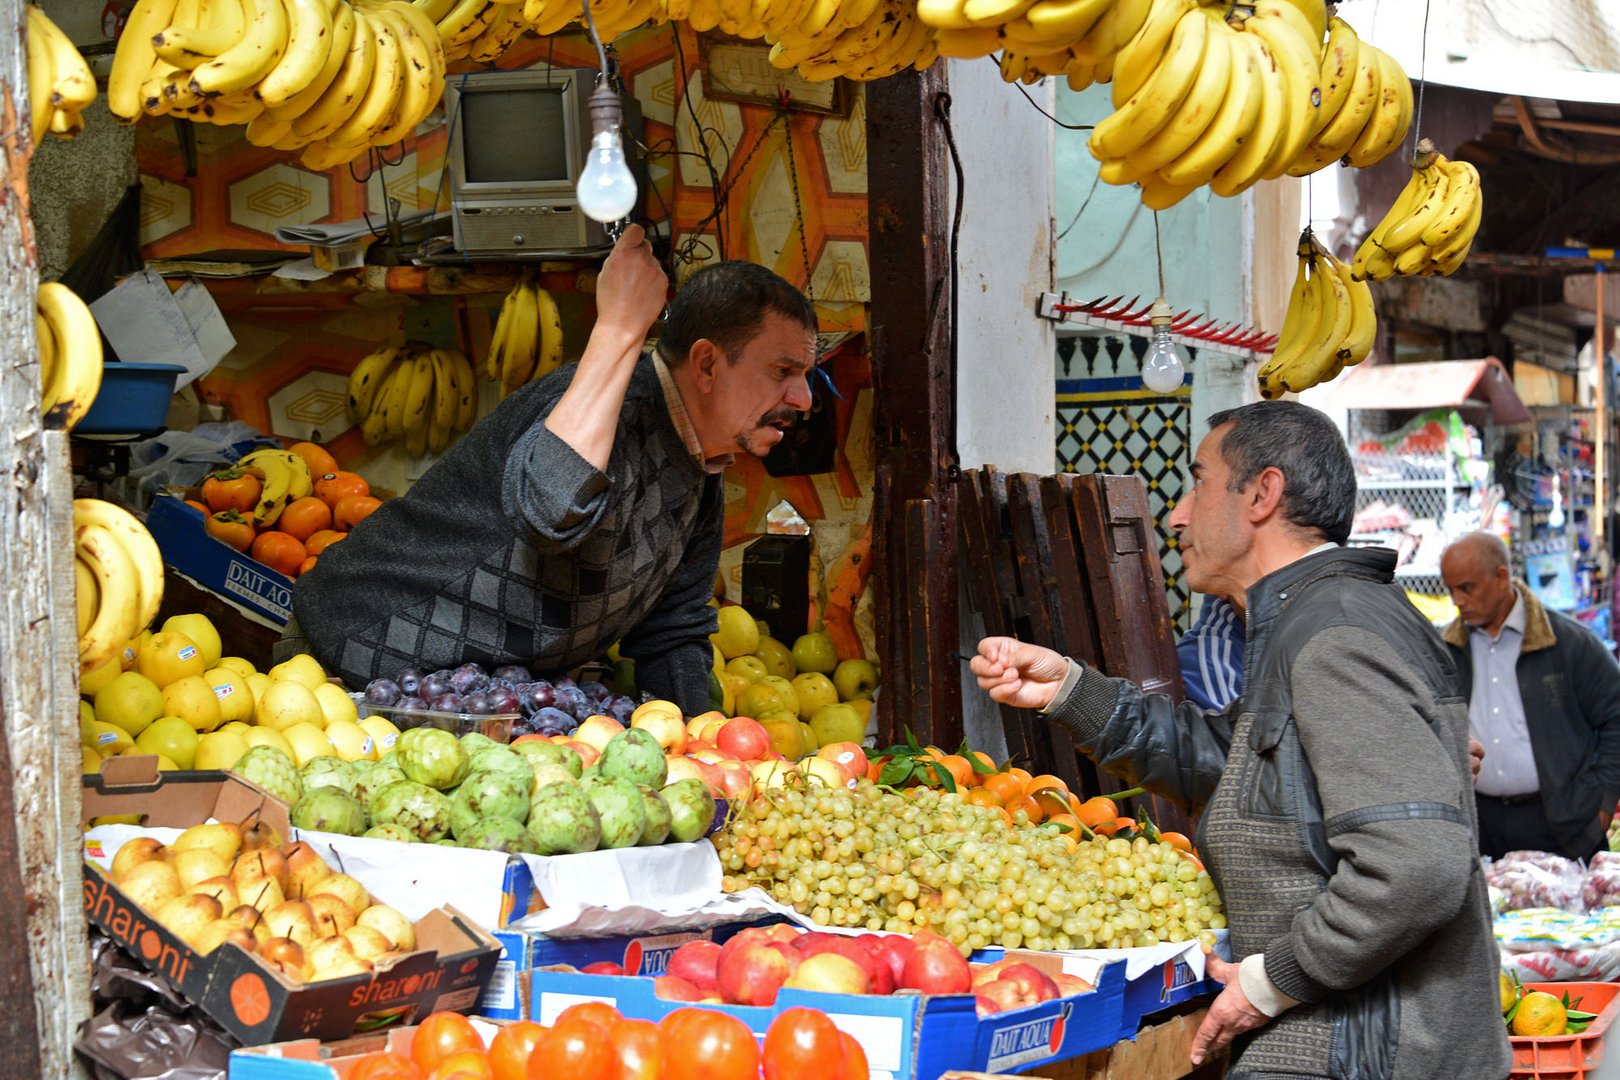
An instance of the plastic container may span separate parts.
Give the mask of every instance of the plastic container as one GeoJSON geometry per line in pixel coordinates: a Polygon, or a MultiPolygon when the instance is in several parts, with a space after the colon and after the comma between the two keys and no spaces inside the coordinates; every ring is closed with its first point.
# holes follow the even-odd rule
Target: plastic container
{"type": "Polygon", "coordinates": [[[1579,1001],[1578,1009],[1597,1014],[1584,1033],[1576,1035],[1535,1037],[1510,1035],[1513,1061],[1510,1075],[1514,1077],[1536,1077],[1542,1080],[1582,1080],[1594,1076],[1602,1058],[1604,1034],[1620,1009],[1620,983],[1567,982],[1527,983],[1523,984],[1526,991],[1543,991],[1560,998],[1567,993],[1571,1002],[1579,1001]]]}
{"type": "Polygon", "coordinates": [[[513,724],[521,718],[519,713],[483,714],[457,713],[422,710],[402,710],[396,707],[374,705],[364,702],[364,694],[352,693],[351,697],[355,702],[361,717],[376,715],[387,719],[402,731],[420,727],[432,727],[448,731],[458,736],[477,732],[499,743],[508,743],[511,738],[513,724]]]}
{"type": "Polygon", "coordinates": [[[165,430],[169,407],[177,379],[186,369],[179,365],[143,363],[108,362],[104,364],[102,381],[94,403],[74,429],[75,434],[132,436],[156,434],[165,430]]]}

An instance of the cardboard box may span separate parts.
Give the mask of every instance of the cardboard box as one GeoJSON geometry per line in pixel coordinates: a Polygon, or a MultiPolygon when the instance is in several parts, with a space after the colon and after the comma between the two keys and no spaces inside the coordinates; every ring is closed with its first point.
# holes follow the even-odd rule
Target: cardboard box
{"type": "MultiPolygon", "coordinates": [[[[374,973],[304,985],[290,982],[249,953],[227,943],[206,956],[198,954],[131,901],[94,863],[86,860],[84,894],[88,918],[124,946],[144,967],[162,976],[245,1044],[267,1043],[298,1035],[328,1040],[386,1026],[403,1025],[435,1010],[471,1010],[491,976],[500,951],[499,943],[451,907],[437,909],[415,922],[418,950],[374,973]]],[[[155,758],[110,758],[100,775],[84,777],[83,822],[106,815],[141,814],[147,827],[184,828],[210,820],[239,821],[255,815],[290,836],[286,807],[260,788],[224,772],[155,772],[155,758]]]]}
{"type": "Polygon", "coordinates": [[[203,515],[174,494],[162,493],[155,497],[148,511],[146,525],[161,551],[165,562],[203,586],[226,596],[279,625],[285,625],[290,618],[293,580],[207,534],[203,515]]]}
{"type": "MultiPolygon", "coordinates": [[[[852,996],[783,989],[773,1007],[707,1006],[743,1019],[760,1038],[776,1015],[798,1005],[820,1010],[861,1043],[874,1076],[887,1074],[900,1080],[931,1080],[952,1069],[1005,1072],[1074,1057],[1115,1044],[1120,1029],[1124,984],[1123,964],[1103,965],[1093,992],[979,1018],[972,994],[929,996],[908,993],[883,996],[852,996]]],[[[688,1003],[657,998],[652,977],[586,975],[567,970],[539,969],[532,974],[532,1019],[548,1025],[569,1005],[594,1000],[612,1004],[626,1016],[656,1021],[688,1003]]],[[[1048,971],[1062,970],[1048,954],[1019,951],[1014,955],[1048,971]]]]}

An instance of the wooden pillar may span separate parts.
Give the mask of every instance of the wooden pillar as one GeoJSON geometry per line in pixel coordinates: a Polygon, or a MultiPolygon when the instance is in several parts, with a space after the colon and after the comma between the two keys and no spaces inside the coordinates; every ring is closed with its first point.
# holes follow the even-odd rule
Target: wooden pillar
{"type": "Polygon", "coordinates": [[[878,701],[881,737],[896,741],[908,725],[920,741],[954,750],[962,739],[958,614],[956,495],[954,305],[951,273],[952,169],[942,111],[948,116],[945,67],[942,61],[923,73],[909,71],[867,84],[867,126],[876,489],[876,629],[884,689],[878,701]]]}
{"type": "Polygon", "coordinates": [[[0,0],[0,89],[0,325],[0,555],[0,829],[0,999],[0,1077],[67,1077],[79,1072],[71,1052],[72,1039],[89,1006],[86,924],[82,900],[76,643],[70,476],[65,435],[43,432],[39,412],[40,385],[34,327],[37,262],[28,215],[27,166],[30,155],[23,0],[0,0]]]}

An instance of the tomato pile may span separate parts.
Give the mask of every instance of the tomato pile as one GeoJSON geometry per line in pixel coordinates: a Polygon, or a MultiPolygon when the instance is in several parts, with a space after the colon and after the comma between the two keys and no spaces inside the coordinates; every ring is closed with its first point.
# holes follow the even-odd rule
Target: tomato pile
{"type": "Polygon", "coordinates": [[[786,1010],[772,1022],[761,1045],[742,1020],[713,1010],[682,1007],[658,1022],[626,1018],[605,1003],[591,1002],[570,1006],[549,1028],[528,1020],[504,1025],[487,1047],[473,1024],[459,1013],[433,1013],[415,1030],[408,1056],[384,1051],[365,1055],[346,1074],[350,1080],[758,1080],[864,1080],[870,1075],[865,1054],[854,1038],[839,1030],[822,1011],[801,1007],[786,1010]]]}

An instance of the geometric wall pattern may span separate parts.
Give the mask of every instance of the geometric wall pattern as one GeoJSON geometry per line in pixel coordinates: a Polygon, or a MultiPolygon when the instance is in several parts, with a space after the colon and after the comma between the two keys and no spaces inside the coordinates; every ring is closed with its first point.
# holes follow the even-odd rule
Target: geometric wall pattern
{"type": "MultiPolygon", "coordinates": [[[[1191,415],[1190,386],[1167,395],[1143,389],[1139,375],[1056,379],[1056,469],[1071,474],[1107,473],[1140,476],[1148,488],[1149,504],[1156,521],[1170,616],[1179,628],[1186,629],[1191,620],[1190,592],[1185,582],[1176,536],[1166,523],[1183,489],[1184,477],[1191,461],[1190,444],[1191,415]]],[[[1128,366],[1135,366],[1128,349],[1122,361],[1128,366]]]]}

